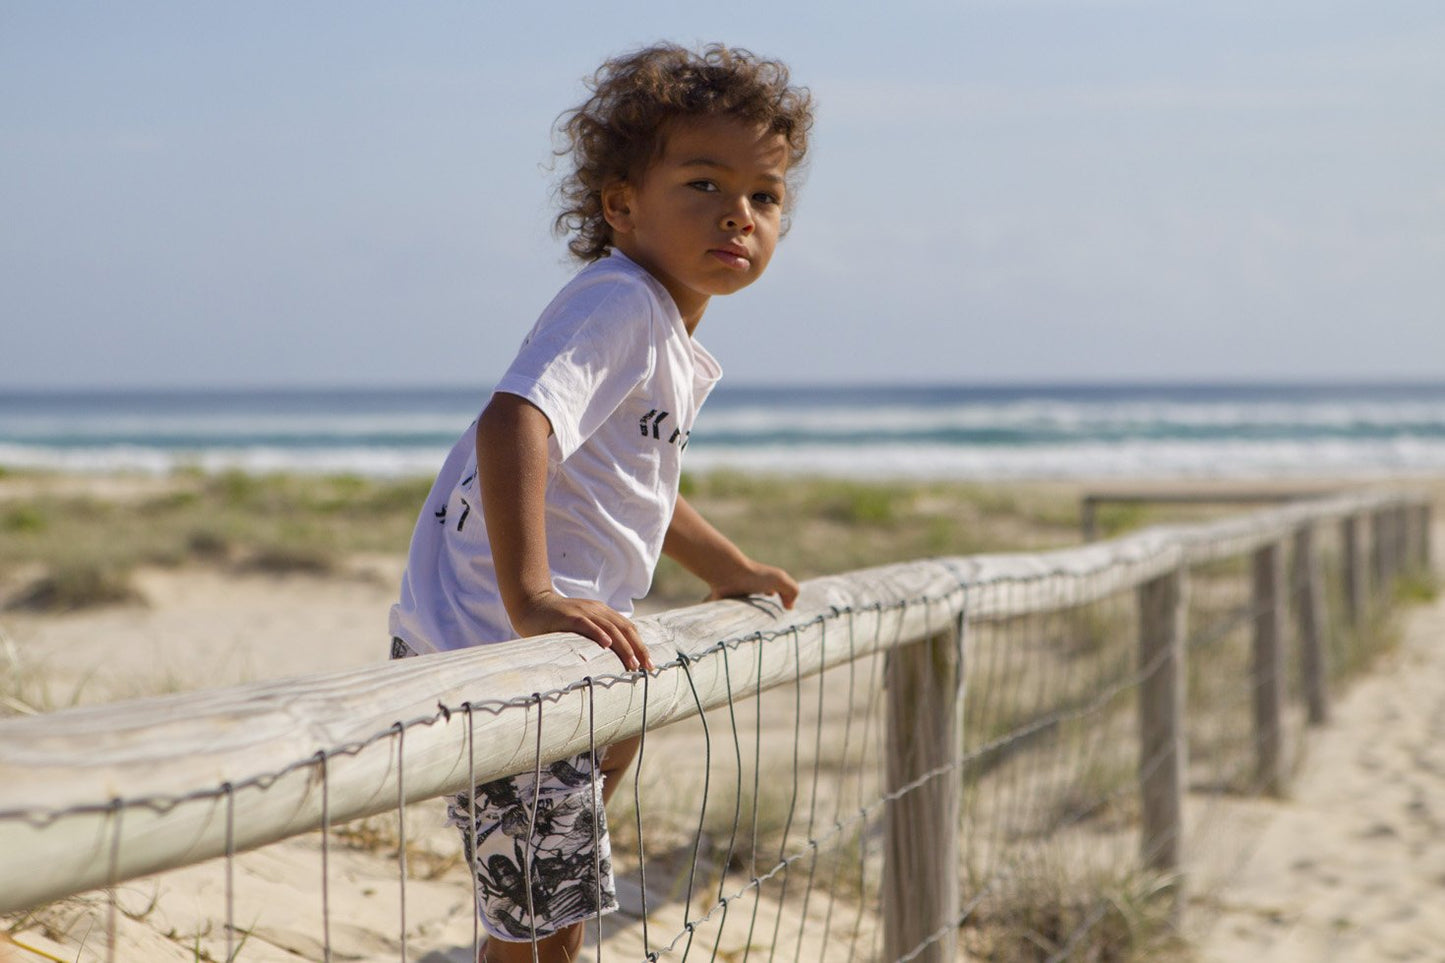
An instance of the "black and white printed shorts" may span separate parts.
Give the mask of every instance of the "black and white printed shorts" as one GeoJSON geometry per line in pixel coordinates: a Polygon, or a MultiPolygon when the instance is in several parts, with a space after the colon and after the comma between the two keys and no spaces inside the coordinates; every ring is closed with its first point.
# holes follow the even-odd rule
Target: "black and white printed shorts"
{"type": "MultiPolygon", "coordinates": [[[[540,781],[534,771],[477,785],[473,793],[459,792],[447,805],[448,822],[460,829],[465,856],[473,871],[478,909],[483,926],[492,938],[523,943],[548,936],[574,924],[618,909],[604,806],[599,761],[588,752],[540,768],[540,781]]],[[[416,655],[402,639],[393,639],[391,658],[398,659],[416,655]]]]}

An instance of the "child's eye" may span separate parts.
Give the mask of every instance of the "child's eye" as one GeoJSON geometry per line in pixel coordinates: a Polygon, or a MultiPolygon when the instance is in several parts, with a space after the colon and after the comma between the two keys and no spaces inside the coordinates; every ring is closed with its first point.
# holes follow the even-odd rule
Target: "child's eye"
{"type": "Polygon", "coordinates": [[[780,199],[777,195],[767,192],[758,192],[753,195],[753,199],[754,203],[765,205],[777,205],[781,203],[780,199]]]}
{"type": "Polygon", "coordinates": [[[706,180],[698,180],[689,182],[688,186],[703,192],[717,192],[718,188],[713,182],[706,180]]]}

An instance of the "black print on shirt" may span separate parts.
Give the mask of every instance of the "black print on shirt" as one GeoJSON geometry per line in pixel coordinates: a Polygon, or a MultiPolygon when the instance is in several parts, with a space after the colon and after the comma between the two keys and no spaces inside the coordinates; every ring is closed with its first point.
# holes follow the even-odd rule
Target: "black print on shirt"
{"type": "MultiPolygon", "coordinates": [[[[471,509],[470,505],[465,499],[461,499],[464,509],[457,523],[457,530],[461,531],[471,509]]],[[[444,525],[447,518],[447,505],[443,504],[433,512],[438,524],[444,525]]],[[[470,485],[478,473],[474,472],[462,481],[459,487],[464,488],[470,485]]]]}
{"type": "MultiPolygon", "coordinates": [[[[640,434],[644,438],[662,439],[662,424],[669,417],[670,412],[651,409],[639,419],[640,434]]],[[[676,427],[667,439],[668,444],[680,444],[680,450],[685,449],[690,432],[676,427]]]]}
{"type": "Polygon", "coordinates": [[[656,409],[652,409],[639,420],[642,437],[648,437],[650,428],[651,437],[656,439],[660,438],[660,427],[663,421],[668,418],[669,412],[664,411],[660,412],[656,409]]]}

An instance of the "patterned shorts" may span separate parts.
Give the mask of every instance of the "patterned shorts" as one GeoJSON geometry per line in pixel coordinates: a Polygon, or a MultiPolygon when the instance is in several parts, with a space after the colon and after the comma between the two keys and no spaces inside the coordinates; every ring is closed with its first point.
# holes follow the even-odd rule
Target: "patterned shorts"
{"type": "MultiPolygon", "coordinates": [[[[504,941],[527,942],[618,908],[602,794],[602,780],[597,761],[589,752],[541,767],[540,782],[533,771],[477,785],[473,793],[459,792],[447,805],[448,822],[461,830],[464,853],[473,872],[480,920],[490,936],[504,941]]],[[[393,639],[392,659],[416,655],[401,639],[393,639]]]]}

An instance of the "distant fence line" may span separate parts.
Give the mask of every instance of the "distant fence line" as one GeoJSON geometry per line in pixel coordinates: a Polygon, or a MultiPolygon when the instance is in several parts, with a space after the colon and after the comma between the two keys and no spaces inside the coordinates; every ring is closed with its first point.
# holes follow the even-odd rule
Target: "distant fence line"
{"type": "MultiPolygon", "coordinates": [[[[650,675],[618,672],[613,655],[572,636],[533,639],[349,670],[0,721],[0,912],[14,911],[382,813],[667,725],[874,655],[887,652],[883,787],[860,811],[882,814],[882,959],[955,959],[956,933],[1008,873],[998,854],[1006,837],[1027,837],[1016,797],[992,783],[992,803],[980,787],[1013,756],[1028,763],[1027,777],[1052,784],[1113,763],[1097,732],[1064,733],[1085,719],[1113,726],[1123,696],[1137,708],[1138,861],[1165,876],[1182,873],[1183,807],[1189,765],[1187,691],[1191,571],[1248,559],[1247,598],[1218,597],[1219,634],[1249,632],[1253,782],[1266,791],[1279,791],[1285,780],[1286,635],[1296,639],[1310,722],[1326,720],[1329,700],[1326,594],[1340,598],[1346,623],[1361,628],[1399,573],[1429,564],[1430,503],[1409,492],[1362,492],[1310,499],[1201,525],[1157,527],[1119,539],[1056,551],[923,560],[808,581],[792,612],[758,600],[711,603],[637,621],[659,669],[650,675]],[[1053,646],[1119,646],[1120,626],[1129,626],[1133,664],[1089,691],[1075,691],[1053,646]],[[1049,695],[1027,711],[993,704],[1023,679],[1049,695]],[[1325,530],[1339,557],[1335,586],[1324,584],[1319,545],[1325,530]],[[1108,605],[1106,628],[1046,620],[1108,605]],[[1028,754],[1044,739],[1067,739],[1074,756],[1028,754]],[[1138,600],[1132,612],[1119,609],[1131,592],[1138,600]]],[[[1123,790],[1113,786],[1055,821],[1065,827],[1085,820],[1123,790]]],[[[806,846],[819,849],[810,816],[806,846]]],[[[689,943],[698,919],[683,917],[689,943]]]]}
{"type": "Polygon", "coordinates": [[[1080,499],[1080,526],[1084,542],[1093,542],[1100,537],[1099,508],[1108,505],[1125,505],[1144,506],[1175,505],[1198,506],[1204,505],[1253,506],[1310,500],[1326,496],[1330,493],[1317,487],[1305,488],[1268,487],[1264,488],[1236,487],[1226,488],[1209,487],[1189,490],[1175,490],[1164,488],[1113,489],[1086,492],[1080,499]]]}

